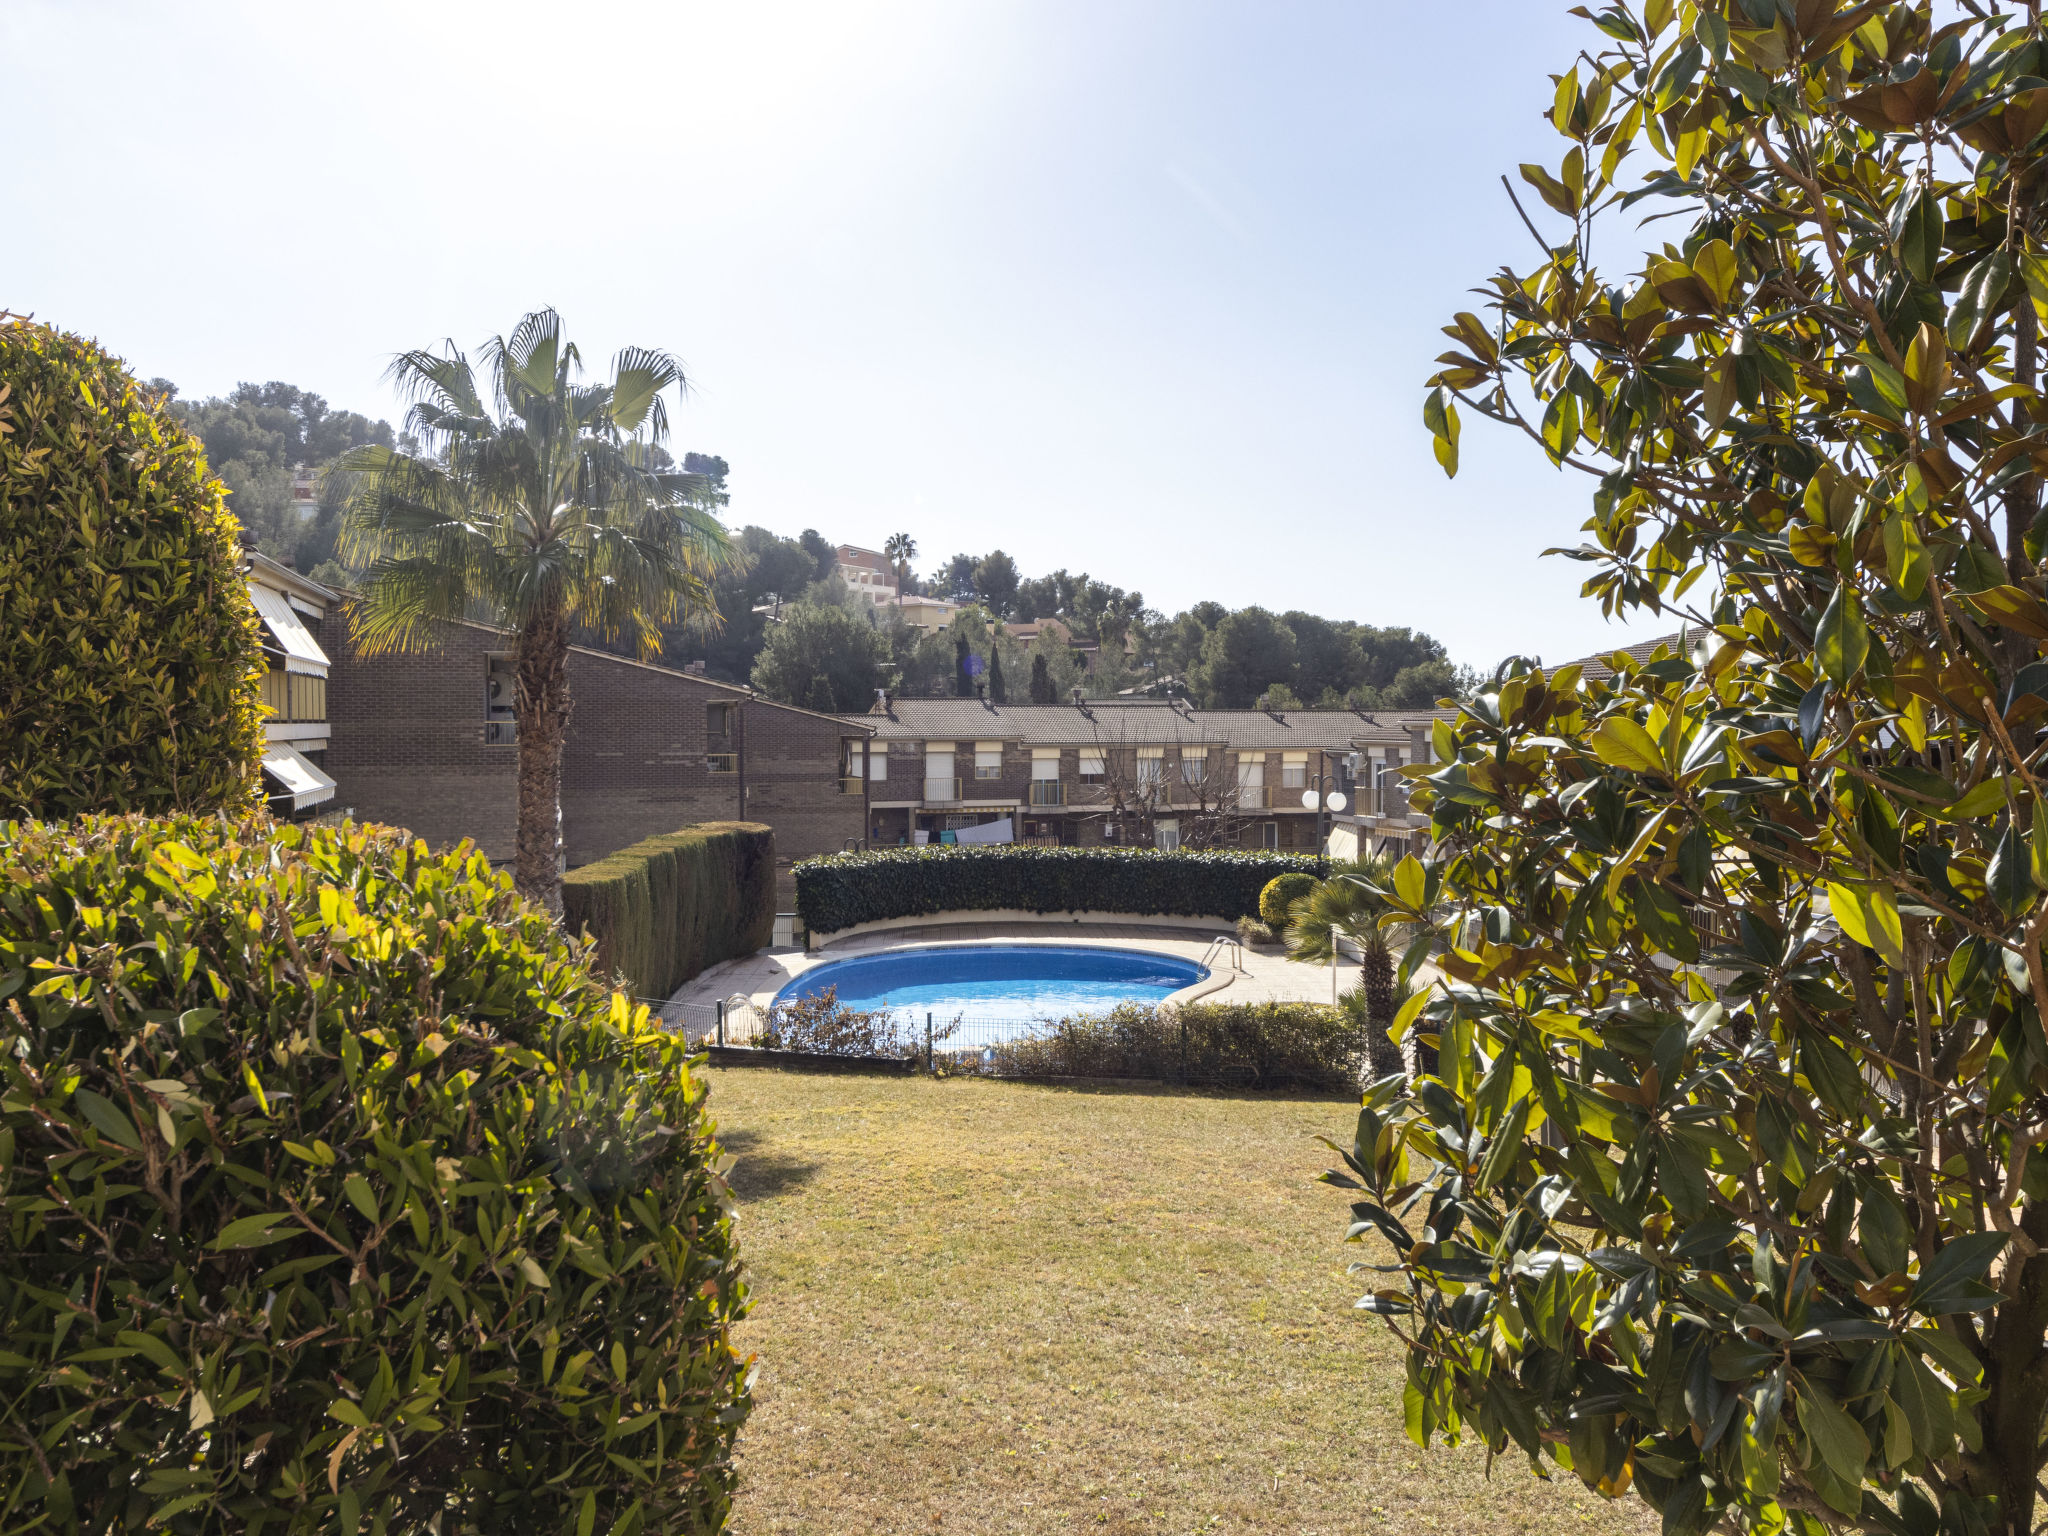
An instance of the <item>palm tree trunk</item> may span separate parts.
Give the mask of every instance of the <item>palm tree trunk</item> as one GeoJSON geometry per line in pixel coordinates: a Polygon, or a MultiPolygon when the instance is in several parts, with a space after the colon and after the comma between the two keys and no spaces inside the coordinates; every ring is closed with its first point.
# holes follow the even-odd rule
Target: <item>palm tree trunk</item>
{"type": "Polygon", "coordinates": [[[1368,1070],[1373,1081],[1403,1071],[1404,1065],[1399,1047],[1390,1039],[1389,1030],[1396,1013],[1394,967],[1391,952],[1384,938],[1375,930],[1364,937],[1361,946],[1361,985],[1366,1002],[1368,1070]]]}
{"type": "Polygon", "coordinates": [[[514,877],[520,893],[557,916],[561,910],[561,788],[563,752],[571,703],[567,681],[568,622],[558,607],[533,616],[520,632],[516,642],[517,818],[514,877]]]}

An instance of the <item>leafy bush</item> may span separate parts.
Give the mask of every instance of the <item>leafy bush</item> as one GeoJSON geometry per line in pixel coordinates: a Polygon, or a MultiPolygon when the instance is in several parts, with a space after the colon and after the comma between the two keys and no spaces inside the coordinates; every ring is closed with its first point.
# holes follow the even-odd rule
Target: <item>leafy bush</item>
{"type": "Polygon", "coordinates": [[[1320,876],[1301,873],[1287,873],[1274,878],[1261,890],[1258,906],[1259,916],[1273,933],[1284,935],[1292,923],[1294,904],[1314,891],[1319,883],[1320,876]]]}
{"type": "Polygon", "coordinates": [[[112,358],[90,342],[20,318],[0,315],[0,680],[0,814],[59,820],[90,811],[201,811],[252,807],[257,800],[262,752],[260,633],[246,589],[236,528],[196,440],[112,358]]]}
{"type": "Polygon", "coordinates": [[[596,945],[598,963],[607,973],[627,977],[638,997],[665,1000],[675,989],[713,964],[760,950],[770,942],[773,933],[775,872],[772,829],[757,823],[719,822],[702,824],[650,838],[566,874],[562,887],[565,926],[572,932],[588,930],[596,945]]]}
{"type": "Polygon", "coordinates": [[[1259,893],[1277,873],[1295,872],[1311,880],[1325,867],[1322,859],[1255,851],[1056,848],[1021,845],[973,845],[889,849],[828,855],[795,865],[797,910],[808,930],[823,935],[867,922],[968,910],[1097,911],[1136,915],[1207,917],[1231,920],[1258,912],[1259,893]]]}
{"type": "MultiPolygon", "coordinates": [[[[819,993],[772,1006],[757,1043],[761,1048],[827,1055],[908,1058],[918,1055],[925,1046],[924,1030],[902,1021],[887,1010],[859,1010],[839,1001],[836,986],[829,986],[819,993]]],[[[933,1033],[933,1041],[950,1038],[957,1029],[957,1023],[933,1033]]]]}
{"type": "Polygon", "coordinates": [[[729,1448],[749,1405],[746,1369],[728,1337],[746,1302],[715,1141],[683,1043],[593,978],[583,953],[468,847],[440,855],[385,829],[318,829],[219,819],[91,818],[72,826],[0,825],[0,1298],[0,1473],[12,1529],[333,1532],[697,1532],[723,1528],[733,1483],[729,1448]]]}
{"type": "Polygon", "coordinates": [[[1070,1017],[994,1049],[981,1069],[998,1075],[1148,1078],[1219,1086],[1354,1093],[1360,1085],[1364,1039],[1355,1022],[1339,1008],[1312,1003],[1192,1004],[1169,1010],[1128,1002],[1105,1014],[1070,1017]]]}

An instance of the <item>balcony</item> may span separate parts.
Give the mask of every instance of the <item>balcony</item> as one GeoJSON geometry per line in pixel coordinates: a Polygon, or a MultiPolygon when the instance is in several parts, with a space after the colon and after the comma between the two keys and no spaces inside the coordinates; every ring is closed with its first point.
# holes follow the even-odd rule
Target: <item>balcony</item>
{"type": "Polygon", "coordinates": [[[1271,807],[1270,790],[1262,785],[1240,785],[1236,792],[1236,804],[1239,810],[1262,810],[1271,807]]]}
{"type": "Polygon", "coordinates": [[[862,795],[865,781],[861,776],[842,776],[839,781],[839,787],[841,795],[862,795]]]}
{"type": "Polygon", "coordinates": [[[1033,779],[1030,784],[1029,805],[1036,807],[1059,807],[1067,804],[1066,784],[1058,779],[1033,779]]]}
{"type": "Polygon", "coordinates": [[[715,775],[738,774],[738,754],[714,753],[706,756],[707,771],[715,775]]]}
{"type": "Polygon", "coordinates": [[[487,718],[484,724],[484,745],[516,745],[516,722],[509,719],[487,718]]]}
{"type": "Polygon", "coordinates": [[[956,777],[944,778],[928,778],[924,780],[923,799],[926,803],[958,803],[962,800],[960,779],[956,777]]]}

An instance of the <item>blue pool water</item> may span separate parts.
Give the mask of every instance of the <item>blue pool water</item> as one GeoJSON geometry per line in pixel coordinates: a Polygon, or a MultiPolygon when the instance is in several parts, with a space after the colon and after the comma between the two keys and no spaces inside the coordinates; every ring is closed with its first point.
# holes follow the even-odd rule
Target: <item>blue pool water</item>
{"type": "Polygon", "coordinates": [[[815,995],[835,986],[840,1003],[863,1010],[887,1010],[920,1022],[928,1011],[940,1025],[963,1015],[968,1021],[1022,1024],[1082,1013],[1102,1013],[1123,1002],[1155,1003],[1209,975],[1205,967],[1169,956],[1130,950],[1054,945],[954,945],[920,948],[830,962],[807,971],[777,993],[777,1004],[815,995]]]}

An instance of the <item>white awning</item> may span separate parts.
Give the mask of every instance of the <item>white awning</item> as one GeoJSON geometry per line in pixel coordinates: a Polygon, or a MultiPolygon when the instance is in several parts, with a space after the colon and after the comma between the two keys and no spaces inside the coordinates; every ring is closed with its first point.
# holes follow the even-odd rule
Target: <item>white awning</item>
{"type": "Polygon", "coordinates": [[[286,671],[322,677],[328,676],[329,660],[283,593],[251,581],[249,590],[256,609],[275,646],[284,652],[286,671]]]}
{"type": "Polygon", "coordinates": [[[303,809],[333,799],[337,788],[336,782],[294,748],[278,743],[270,743],[265,748],[263,766],[265,772],[292,800],[295,809],[303,809]]]}

